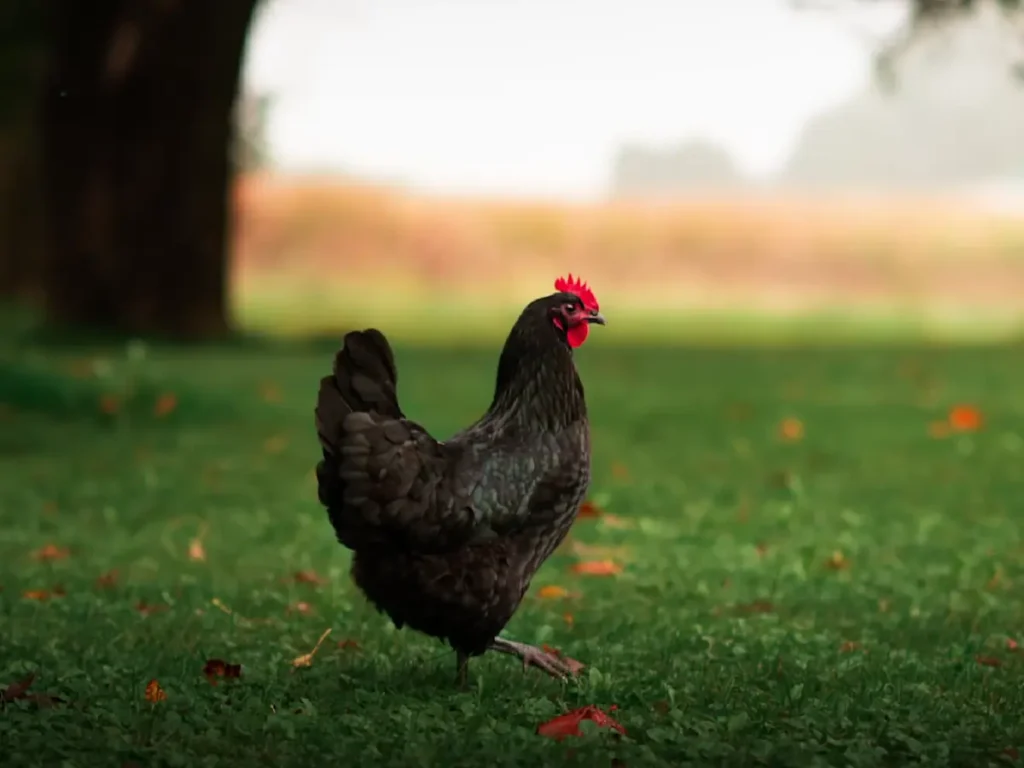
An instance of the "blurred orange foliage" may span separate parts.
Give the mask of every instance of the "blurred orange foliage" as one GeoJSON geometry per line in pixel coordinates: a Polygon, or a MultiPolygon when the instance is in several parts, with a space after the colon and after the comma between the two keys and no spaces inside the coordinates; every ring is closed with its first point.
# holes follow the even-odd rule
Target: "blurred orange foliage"
{"type": "Polygon", "coordinates": [[[241,290],[257,282],[291,280],[329,290],[330,284],[379,288],[382,275],[391,291],[410,286],[472,296],[486,285],[488,301],[520,301],[523,291],[536,293],[536,285],[570,269],[580,272],[594,285],[648,303],[718,304],[732,300],[782,309],[895,299],[936,299],[948,304],[1017,306],[1024,284],[1020,253],[1024,248],[1024,218],[975,209],[958,200],[843,200],[772,196],[656,203],[618,202],[579,204],[432,197],[323,180],[256,175],[241,179],[236,189],[235,275],[241,290]]]}

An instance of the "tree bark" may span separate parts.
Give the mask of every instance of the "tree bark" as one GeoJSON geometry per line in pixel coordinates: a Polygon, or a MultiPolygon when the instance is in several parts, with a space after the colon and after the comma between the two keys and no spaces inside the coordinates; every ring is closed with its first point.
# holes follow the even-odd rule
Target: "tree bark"
{"type": "Polygon", "coordinates": [[[53,325],[85,327],[120,334],[198,339],[221,335],[229,330],[227,287],[234,106],[247,33],[257,0],[50,0],[52,59],[42,106],[43,177],[47,236],[42,285],[46,318],[53,325]]]}

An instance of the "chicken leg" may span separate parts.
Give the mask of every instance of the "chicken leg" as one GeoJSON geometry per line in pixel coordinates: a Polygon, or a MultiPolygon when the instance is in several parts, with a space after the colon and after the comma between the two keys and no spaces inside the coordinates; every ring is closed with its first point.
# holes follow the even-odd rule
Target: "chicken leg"
{"type": "Polygon", "coordinates": [[[547,652],[537,647],[504,639],[499,637],[492,642],[489,649],[502,653],[519,657],[523,662],[524,670],[532,666],[539,668],[553,677],[563,680],[571,676],[575,676],[580,665],[576,661],[572,664],[552,653],[547,652]],[[577,665],[575,670],[573,664],[577,665]]]}

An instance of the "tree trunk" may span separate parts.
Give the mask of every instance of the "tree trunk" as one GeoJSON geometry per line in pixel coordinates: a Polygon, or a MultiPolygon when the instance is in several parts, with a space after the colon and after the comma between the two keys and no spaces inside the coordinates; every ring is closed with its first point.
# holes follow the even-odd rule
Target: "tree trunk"
{"type": "Polygon", "coordinates": [[[246,37],[257,0],[50,0],[53,54],[42,110],[43,171],[47,240],[42,282],[46,318],[56,326],[81,326],[115,333],[197,339],[220,335],[228,331],[227,285],[234,107],[246,37]]]}

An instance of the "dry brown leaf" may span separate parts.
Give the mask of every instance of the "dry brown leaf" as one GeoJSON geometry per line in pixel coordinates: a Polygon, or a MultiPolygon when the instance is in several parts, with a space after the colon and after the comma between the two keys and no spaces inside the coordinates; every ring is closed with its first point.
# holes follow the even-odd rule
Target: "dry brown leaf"
{"type": "Polygon", "coordinates": [[[139,600],[135,606],[136,611],[140,613],[144,617],[154,613],[162,612],[168,609],[168,606],[160,604],[147,604],[144,600],[139,600]]]}
{"type": "Polygon", "coordinates": [[[282,393],[278,385],[272,382],[263,382],[260,386],[260,395],[263,400],[268,403],[280,403],[283,399],[282,393]]]}
{"type": "Polygon", "coordinates": [[[802,440],[804,436],[804,426],[801,420],[791,417],[782,420],[779,425],[778,430],[779,436],[786,441],[793,442],[802,440]]]}
{"type": "Polygon", "coordinates": [[[323,642],[331,632],[331,628],[327,628],[320,637],[312,650],[308,653],[295,658],[292,662],[293,667],[297,668],[304,667],[308,667],[312,665],[313,659],[323,642]]]}
{"type": "Polygon", "coordinates": [[[843,570],[848,569],[850,565],[849,561],[841,551],[835,550],[826,561],[825,566],[833,570],[843,570]]]}
{"type": "Polygon", "coordinates": [[[620,462],[613,462],[611,466],[611,473],[613,478],[619,480],[628,480],[630,477],[630,473],[628,468],[620,462]]]}
{"type": "Polygon", "coordinates": [[[121,410],[121,403],[119,398],[111,394],[107,394],[100,397],[99,405],[101,412],[107,415],[115,415],[121,410]]]}
{"type": "Polygon", "coordinates": [[[573,614],[568,612],[563,614],[563,620],[569,627],[573,627],[575,622],[573,614]]]}
{"type": "Polygon", "coordinates": [[[62,587],[57,586],[50,590],[44,589],[28,590],[22,593],[23,598],[38,601],[46,601],[53,597],[59,597],[66,594],[62,587]]]}
{"type": "Polygon", "coordinates": [[[163,418],[174,412],[177,408],[178,404],[178,400],[176,395],[172,393],[163,393],[158,398],[154,406],[153,414],[158,418],[163,418]]]}
{"type": "Polygon", "coordinates": [[[300,601],[289,606],[287,610],[288,613],[296,613],[305,615],[312,614],[313,610],[312,606],[308,602],[300,601]]]}
{"type": "Polygon", "coordinates": [[[322,585],[327,583],[327,580],[319,576],[315,571],[306,569],[295,572],[293,579],[296,583],[301,583],[317,585],[322,585]]]}
{"type": "Polygon", "coordinates": [[[203,541],[207,530],[207,525],[204,523],[195,537],[190,541],[188,551],[189,559],[194,561],[201,562],[206,560],[206,553],[203,541]]]}
{"type": "Polygon", "coordinates": [[[967,404],[959,404],[950,409],[947,419],[951,430],[962,432],[967,431],[976,431],[982,428],[984,424],[984,419],[980,410],[975,406],[967,404]]]}
{"type": "Polygon", "coordinates": [[[862,648],[861,642],[853,641],[848,641],[843,642],[840,646],[840,653],[848,653],[862,648]]]}
{"type": "Polygon", "coordinates": [[[24,678],[0,690],[0,705],[16,701],[29,701],[43,707],[50,707],[67,702],[63,698],[43,693],[30,693],[29,690],[34,682],[36,676],[34,672],[24,678]]]}
{"type": "Polygon", "coordinates": [[[557,585],[545,585],[538,590],[538,597],[545,599],[555,599],[567,597],[569,593],[565,588],[557,585]]]}
{"type": "Polygon", "coordinates": [[[996,668],[995,667],[1002,667],[1002,661],[999,659],[994,657],[982,655],[978,655],[974,658],[979,665],[996,668]]]}
{"type": "Polygon", "coordinates": [[[33,553],[33,558],[40,561],[47,561],[65,559],[70,555],[69,549],[65,547],[60,547],[53,544],[48,544],[33,553]]]}
{"type": "Polygon", "coordinates": [[[203,673],[209,683],[214,686],[218,685],[219,679],[236,679],[240,678],[241,672],[241,665],[229,663],[221,659],[209,659],[204,663],[203,673]]]}
{"type": "Polygon", "coordinates": [[[585,561],[574,564],[571,569],[575,573],[580,575],[599,576],[608,576],[618,574],[622,572],[622,566],[611,560],[605,560],[585,561]]]}
{"type": "Polygon", "coordinates": [[[576,517],[580,519],[587,518],[595,518],[604,514],[602,509],[601,509],[590,500],[585,500],[580,506],[576,517]]]}
{"type": "Polygon", "coordinates": [[[623,529],[628,529],[636,527],[634,522],[610,513],[604,513],[601,517],[601,524],[610,528],[623,529]]]}
{"type": "Polygon", "coordinates": [[[99,589],[106,589],[114,587],[117,583],[119,579],[119,572],[115,569],[102,574],[96,579],[95,586],[99,589]]]}
{"type": "Polygon", "coordinates": [[[933,421],[929,426],[929,433],[932,438],[939,439],[947,437],[950,433],[950,428],[947,422],[943,421],[933,421]]]}
{"type": "Polygon", "coordinates": [[[151,703],[155,703],[164,701],[167,699],[167,695],[156,679],[151,679],[145,689],[144,696],[145,700],[151,703]]]}
{"type": "Polygon", "coordinates": [[[337,649],[342,650],[360,650],[361,648],[360,644],[356,641],[350,639],[338,640],[336,644],[337,649]]]}
{"type": "Polygon", "coordinates": [[[565,662],[572,676],[578,675],[581,670],[585,668],[586,664],[567,656],[559,649],[543,643],[542,648],[545,652],[554,656],[565,662]]]}
{"type": "Polygon", "coordinates": [[[286,436],[278,435],[266,439],[263,444],[264,451],[269,454],[277,454],[285,450],[289,444],[289,440],[286,436]]]}

